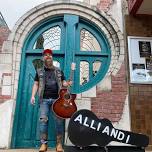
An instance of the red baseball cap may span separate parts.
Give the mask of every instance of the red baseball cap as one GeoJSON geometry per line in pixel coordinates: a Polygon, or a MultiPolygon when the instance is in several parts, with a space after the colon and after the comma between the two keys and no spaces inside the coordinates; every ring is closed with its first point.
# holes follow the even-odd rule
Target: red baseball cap
{"type": "Polygon", "coordinates": [[[53,52],[51,49],[46,49],[44,50],[43,51],[43,55],[47,53],[51,54],[52,56],[53,52]]]}

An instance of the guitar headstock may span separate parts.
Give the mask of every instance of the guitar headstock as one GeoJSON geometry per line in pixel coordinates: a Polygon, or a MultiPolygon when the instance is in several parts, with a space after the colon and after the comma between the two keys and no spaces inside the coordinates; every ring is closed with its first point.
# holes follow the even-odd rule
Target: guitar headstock
{"type": "Polygon", "coordinates": [[[72,62],[71,65],[71,70],[73,70],[74,71],[76,67],[76,63],[72,62]]]}

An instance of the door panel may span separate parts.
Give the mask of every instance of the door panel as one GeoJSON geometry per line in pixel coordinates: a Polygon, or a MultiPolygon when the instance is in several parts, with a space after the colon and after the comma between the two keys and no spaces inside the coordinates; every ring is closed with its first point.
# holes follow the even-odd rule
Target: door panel
{"type": "MultiPolygon", "coordinates": [[[[31,105],[30,100],[32,91],[32,87],[34,82],[35,73],[35,68],[33,64],[33,61],[36,59],[40,59],[40,57],[34,56],[27,56],[26,58],[25,77],[23,77],[23,82],[24,82],[21,94],[20,106],[19,113],[18,132],[17,140],[16,145],[18,147],[38,147],[40,142],[39,135],[39,110],[38,97],[36,97],[36,102],[35,106],[31,105]]],[[[48,138],[49,142],[49,146],[54,147],[55,145],[55,131],[53,118],[52,118],[50,114],[49,119],[49,136],[48,138]]]]}

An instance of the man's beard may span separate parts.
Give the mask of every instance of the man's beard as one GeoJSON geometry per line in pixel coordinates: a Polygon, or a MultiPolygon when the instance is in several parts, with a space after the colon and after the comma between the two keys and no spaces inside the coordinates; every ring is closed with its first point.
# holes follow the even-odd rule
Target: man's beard
{"type": "Polygon", "coordinates": [[[45,66],[50,69],[54,68],[53,67],[53,61],[50,59],[46,59],[44,62],[45,66]]]}

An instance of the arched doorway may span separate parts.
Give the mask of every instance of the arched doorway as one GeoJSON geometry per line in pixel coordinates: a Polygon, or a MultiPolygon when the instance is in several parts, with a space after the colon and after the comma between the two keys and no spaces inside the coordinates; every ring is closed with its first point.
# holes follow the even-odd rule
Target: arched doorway
{"type": "MultiPolygon", "coordinates": [[[[38,102],[34,107],[30,104],[30,100],[35,73],[36,68],[41,66],[42,49],[49,48],[53,49],[53,53],[54,63],[61,68],[64,72],[67,80],[70,74],[70,66],[72,61],[76,62],[76,70],[74,75],[74,79],[72,91],[76,93],[79,93],[89,89],[93,86],[98,82],[102,80],[106,73],[110,64],[111,54],[110,48],[105,36],[102,32],[98,27],[77,15],[65,14],[64,15],[51,18],[44,21],[35,27],[33,29],[27,37],[24,44],[22,55],[21,69],[19,85],[14,123],[14,128],[13,132],[12,145],[13,148],[38,147],[40,142],[39,140],[38,113],[38,102]]],[[[54,148],[55,144],[55,140],[54,123],[52,118],[50,116],[49,131],[49,141],[48,145],[54,148]]]]}

